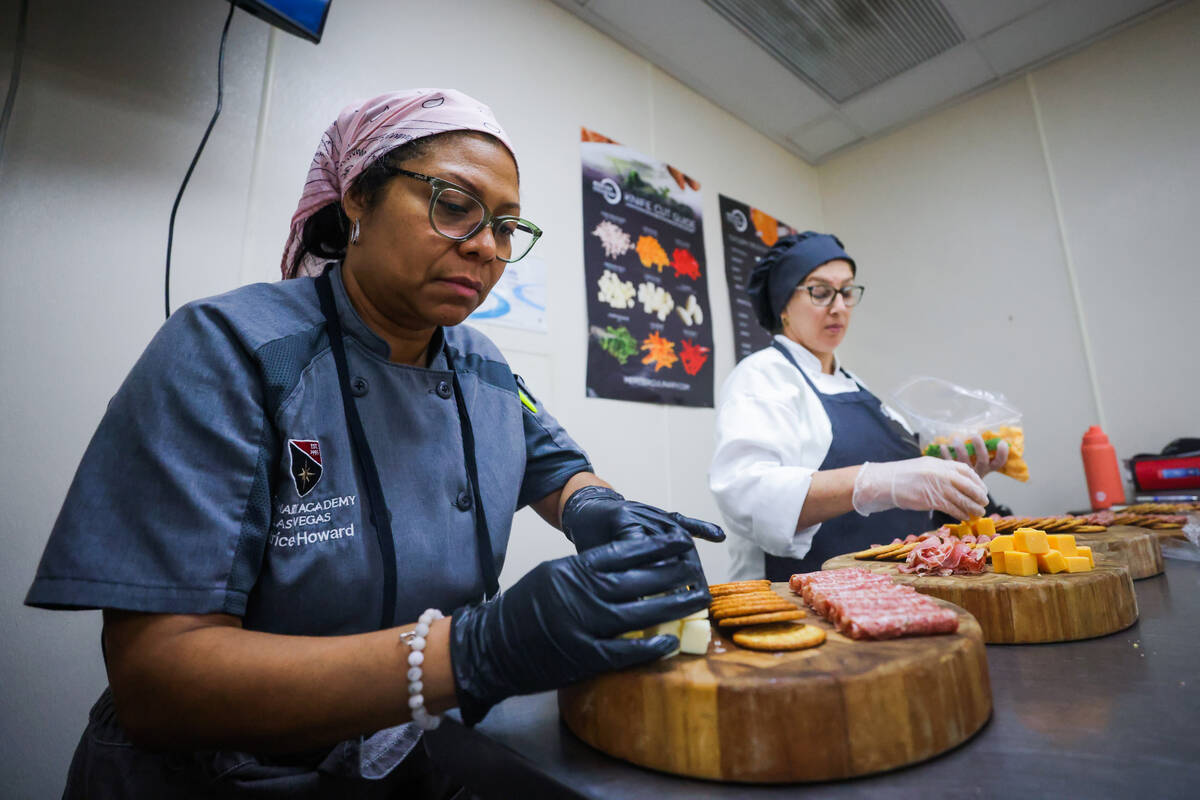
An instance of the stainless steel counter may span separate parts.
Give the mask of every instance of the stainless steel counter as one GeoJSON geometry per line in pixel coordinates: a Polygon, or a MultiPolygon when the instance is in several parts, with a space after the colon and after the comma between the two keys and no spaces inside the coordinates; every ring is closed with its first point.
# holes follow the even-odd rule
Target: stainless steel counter
{"type": "Polygon", "coordinates": [[[605,755],[578,741],[559,720],[555,693],[513,698],[497,706],[483,723],[471,731],[450,717],[428,740],[431,756],[483,798],[551,797],[624,799],[826,797],[978,797],[1163,798],[1200,796],[1200,563],[1168,559],[1164,575],[1135,582],[1140,618],[1131,628],[1099,639],[1046,645],[992,645],[987,648],[994,703],[993,717],[975,737],[953,750],[931,760],[891,772],[835,783],[760,786],[714,783],[649,771],[605,755]]]}

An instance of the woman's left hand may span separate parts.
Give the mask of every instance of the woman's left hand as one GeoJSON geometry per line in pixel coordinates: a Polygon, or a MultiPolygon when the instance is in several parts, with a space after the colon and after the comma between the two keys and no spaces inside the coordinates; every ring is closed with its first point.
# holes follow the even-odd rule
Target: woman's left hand
{"type": "Polygon", "coordinates": [[[681,530],[691,536],[718,543],[725,539],[725,534],[717,525],[626,499],[613,489],[599,486],[587,486],[574,492],[567,501],[562,511],[562,528],[576,545],[577,551],[582,552],[615,539],[627,533],[659,534],[674,530],[681,530]]]}
{"type": "Polygon", "coordinates": [[[986,446],[981,434],[977,434],[968,441],[973,445],[976,456],[973,464],[962,439],[956,439],[952,441],[950,446],[954,449],[955,455],[951,456],[947,447],[943,446],[940,451],[941,458],[949,460],[957,460],[972,468],[981,478],[991,472],[1000,470],[1006,462],[1009,454],[1009,443],[1001,437],[994,454],[987,450],[986,446]]]}

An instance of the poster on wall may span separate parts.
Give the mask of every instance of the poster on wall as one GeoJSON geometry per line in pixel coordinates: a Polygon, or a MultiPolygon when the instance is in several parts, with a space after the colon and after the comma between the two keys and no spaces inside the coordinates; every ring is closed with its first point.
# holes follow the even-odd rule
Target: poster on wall
{"type": "Polygon", "coordinates": [[[504,272],[482,305],[471,314],[467,321],[499,325],[541,333],[547,333],[546,314],[546,263],[536,255],[529,255],[514,263],[506,265],[504,272]]]}
{"type": "Polygon", "coordinates": [[[703,239],[700,185],[678,169],[582,128],[582,170],[584,261],[588,316],[587,395],[593,397],[699,407],[713,407],[712,334],[703,239]]]}
{"type": "Polygon", "coordinates": [[[723,195],[719,195],[722,240],[726,275],[733,321],[735,360],[739,361],[754,352],[770,345],[772,337],[758,323],[745,287],[752,270],[760,257],[782,236],[797,233],[795,229],[756,208],[723,195]]]}

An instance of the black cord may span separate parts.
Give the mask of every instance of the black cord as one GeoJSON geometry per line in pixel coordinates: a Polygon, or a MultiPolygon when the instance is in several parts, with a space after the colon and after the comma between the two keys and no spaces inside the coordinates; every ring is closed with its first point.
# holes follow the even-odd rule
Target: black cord
{"type": "Polygon", "coordinates": [[[0,116],[0,164],[2,164],[4,152],[4,144],[14,104],[19,82],[23,55],[28,8],[28,0],[23,0],[21,6],[18,19],[11,76],[2,112],[0,116]]]}
{"type": "Polygon", "coordinates": [[[220,41],[218,64],[217,100],[216,108],[184,177],[171,211],[169,224],[164,287],[164,301],[165,317],[170,318],[170,266],[173,241],[173,232],[176,215],[182,196],[209,137],[221,112],[223,99],[223,69],[225,46],[232,17],[236,6],[231,1],[229,11],[225,21],[220,41]]]}

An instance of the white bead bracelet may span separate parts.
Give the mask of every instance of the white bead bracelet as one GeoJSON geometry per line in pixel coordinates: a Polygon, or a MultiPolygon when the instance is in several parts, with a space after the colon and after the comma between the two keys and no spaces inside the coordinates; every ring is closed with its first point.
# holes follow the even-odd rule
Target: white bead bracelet
{"type": "Polygon", "coordinates": [[[407,642],[410,649],[408,657],[409,669],[407,673],[409,699],[408,703],[413,721],[423,730],[432,730],[438,728],[442,716],[429,714],[424,707],[422,668],[426,639],[433,621],[445,617],[439,609],[429,608],[421,614],[413,631],[402,634],[402,638],[407,642]]]}

